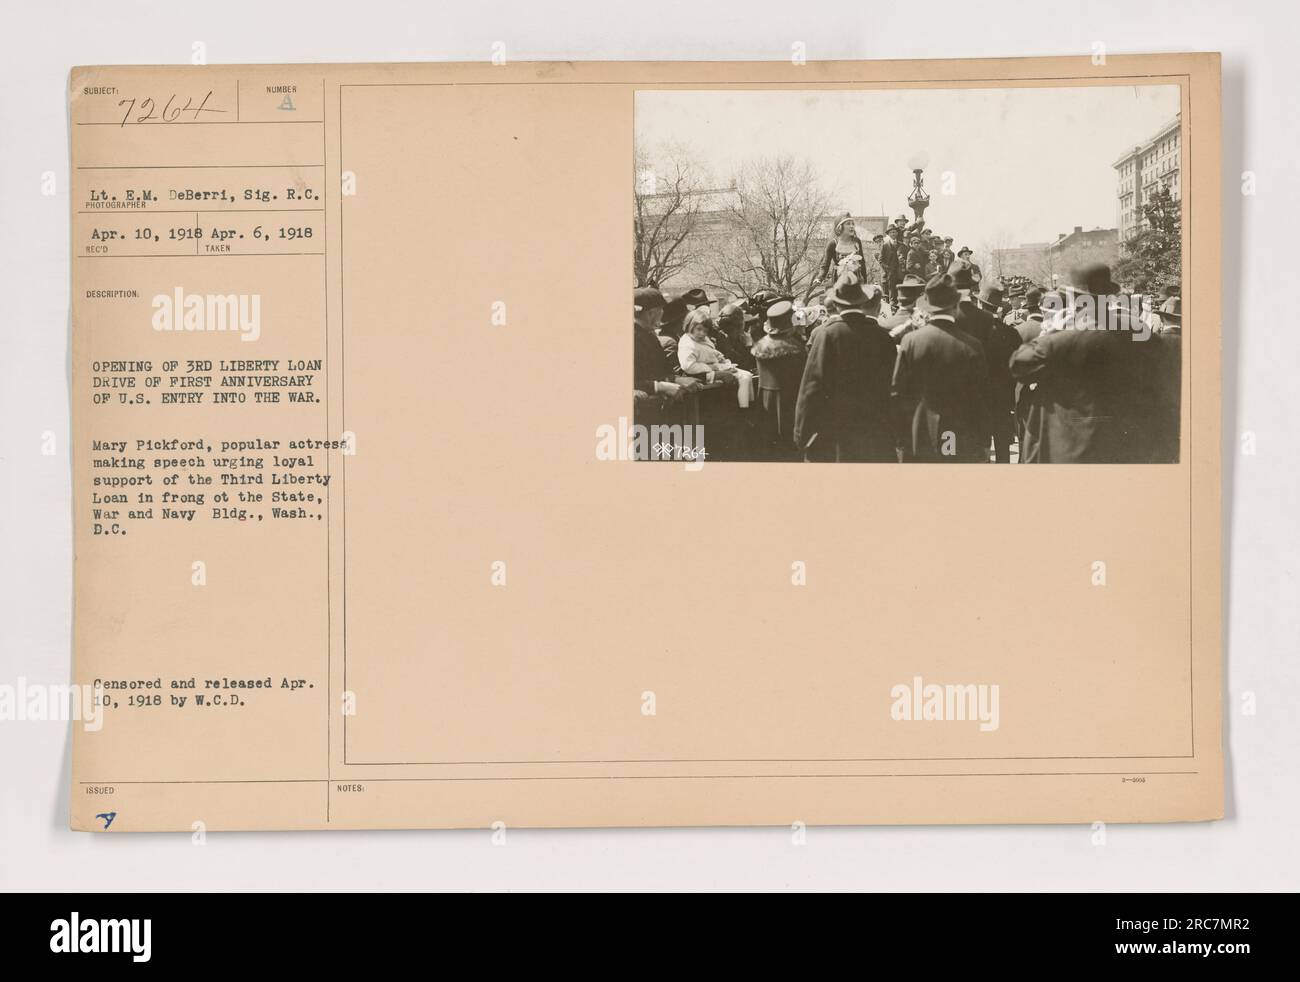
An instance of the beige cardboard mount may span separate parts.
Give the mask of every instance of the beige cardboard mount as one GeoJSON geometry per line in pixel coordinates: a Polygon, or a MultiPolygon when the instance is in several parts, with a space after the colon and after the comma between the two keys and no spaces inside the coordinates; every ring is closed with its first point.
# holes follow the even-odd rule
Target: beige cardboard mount
{"type": "Polygon", "coordinates": [[[72,828],[101,831],[566,826],[1161,822],[1222,816],[1220,538],[1220,71],[1218,54],[914,62],[320,65],[78,68],[71,72],[76,681],[107,705],[98,730],[75,724],[72,828]],[[700,468],[597,459],[597,431],[630,416],[633,97],[643,89],[1179,85],[1182,98],[1185,334],[1181,463],[1166,466],[920,467],[707,464],[700,468]],[[892,690],[913,683],[998,685],[1000,725],[891,719],[892,690]],[[190,296],[258,298],[257,331],[155,330],[156,297],[178,297],[178,319],[190,296]],[[152,484],[107,488],[95,478],[146,475],[152,484]],[[222,484],[220,472],[263,476],[264,484],[222,484]],[[245,399],[215,402],[237,376],[245,399]],[[142,470],[99,461],[139,457],[142,470]]]}

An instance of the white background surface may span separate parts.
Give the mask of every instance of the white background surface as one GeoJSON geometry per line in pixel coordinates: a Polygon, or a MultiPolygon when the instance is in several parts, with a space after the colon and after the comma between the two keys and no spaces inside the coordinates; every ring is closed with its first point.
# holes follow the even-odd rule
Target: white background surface
{"type": "MultiPolygon", "coordinates": [[[[209,63],[488,60],[493,41],[503,41],[510,60],[786,60],[795,41],[804,41],[810,59],[939,58],[1090,54],[1095,40],[1113,53],[1220,50],[1223,54],[1224,348],[1227,814],[1223,822],[1175,826],[1110,826],[1105,846],[1094,846],[1091,827],[813,828],[803,847],[793,847],[789,829],[509,832],[505,846],[493,846],[488,831],[211,834],[201,849],[186,834],[98,836],[68,832],[69,731],[59,723],[0,722],[0,889],[697,889],[1088,890],[1295,889],[1300,886],[1300,850],[1296,849],[1298,715],[1296,375],[1300,360],[1295,308],[1298,131],[1294,121],[1300,9],[1289,3],[1114,1],[1073,4],[927,1],[923,3],[657,0],[615,12],[609,2],[457,4],[400,3],[80,3],[7,5],[0,40],[0,579],[0,683],[67,681],[70,672],[71,520],[68,444],[69,299],[67,77],[72,65],[190,63],[192,42],[204,41],[209,63]],[[59,454],[41,456],[41,433],[58,434],[59,454]],[[41,196],[41,174],[58,174],[58,195],[41,196]],[[1256,433],[1258,455],[1239,453],[1241,432],[1256,433]],[[1257,174],[1257,195],[1240,194],[1243,170],[1257,174]],[[1247,691],[1257,698],[1257,715],[1244,716],[1239,707],[1247,691]]],[[[1161,501],[1134,501],[1132,507],[1160,510],[1161,501]]]]}

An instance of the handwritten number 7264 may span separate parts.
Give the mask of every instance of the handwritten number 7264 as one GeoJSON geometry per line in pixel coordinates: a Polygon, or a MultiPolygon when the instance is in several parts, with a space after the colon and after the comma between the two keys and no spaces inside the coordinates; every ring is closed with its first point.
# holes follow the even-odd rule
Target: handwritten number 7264
{"type": "Polygon", "coordinates": [[[209,107],[208,103],[213,93],[210,89],[196,106],[192,97],[187,97],[183,105],[179,104],[180,95],[172,94],[161,108],[151,96],[139,101],[135,98],[119,100],[118,106],[126,106],[120,125],[124,126],[129,122],[140,123],[158,122],[167,123],[181,121],[186,114],[190,114],[190,121],[197,121],[203,113],[224,113],[224,110],[209,107]]]}

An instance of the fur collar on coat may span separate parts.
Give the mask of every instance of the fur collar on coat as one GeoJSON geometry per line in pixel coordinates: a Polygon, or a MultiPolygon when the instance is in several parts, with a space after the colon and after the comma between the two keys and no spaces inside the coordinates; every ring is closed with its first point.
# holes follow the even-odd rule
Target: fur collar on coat
{"type": "Polygon", "coordinates": [[[772,335],[765,335],[751,348],[751,353],[757,360],[772,360],[785,357],[805,355],[805,349],[803,345],[797,338],[783,337],[772,335]]]}

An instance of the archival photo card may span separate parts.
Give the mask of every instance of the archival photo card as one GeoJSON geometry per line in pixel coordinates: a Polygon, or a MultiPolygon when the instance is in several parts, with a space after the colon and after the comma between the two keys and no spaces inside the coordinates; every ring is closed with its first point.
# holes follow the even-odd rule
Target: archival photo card
{"type": "Polygon", "coordinates": [[[70,824],[98,834],[198,830],[1208,821],[1224,814],[1222,731],[1219,58],[1192,54],[932,62],[90,66],[70,78],[74,685],[94,718],[73,729],[70,824]],[[1031,471],[803,466],[821,462],[1099,463],[1031,471]],[[1183,291],[1198,322],[1181,348],[1183,291]]]}

